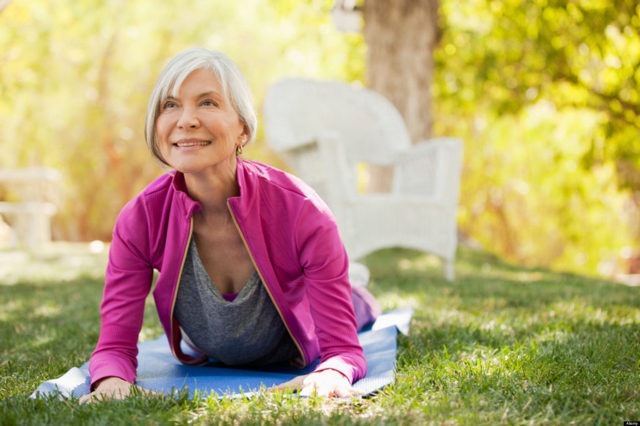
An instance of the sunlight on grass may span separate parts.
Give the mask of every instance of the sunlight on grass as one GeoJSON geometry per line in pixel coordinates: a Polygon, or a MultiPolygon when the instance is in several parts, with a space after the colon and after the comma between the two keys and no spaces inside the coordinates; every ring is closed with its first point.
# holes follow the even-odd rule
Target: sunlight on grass
{"type": "Polygon", "coordinates": [[[82,276],[97,278],[104,276],[108,253],[108,246],[103,244],[100,248],[94,243],[77,243],[55,242],[37,252],[5,251],[0,251],[0,285],[8,286],[27,281],[38,282],[59,281],[70,281],[82,276]]]}
{"type": "Polygon", "coordinates": [[[35,315],[39,317],[47,317],[59,315],[61,312],[61,308],[60,306],[56,306],[49,303],[47,303],[47,304],[39,306],[38,306],[34,312],[35,315]]]}
{"type": "Polygon", "coordinates": [[[514,275],[516,276],[512,278],[520,283],[531,282],[535,282],[533,283],[540,281],[543,277],[543,275],[539,272],[521,272],[514,275]]]}
{"type": "Polygon", "coordinates": [[[489,264],[483,264],[481,271],[486,278],[491,279],[489,278],[508,280],[520,284],[535,284],[544,281],[545,275],[538,271],[514,271],[495,268],[496,267],[489,264]]]}
{"type": "Polygon", "coordinates": [[[10,314],[13,312],[18,310],[18,305],[15,301],[11,300],[1,305],[2,309],[0,309],[0,321],[8,321],[10,318],[10,314]]]}
{"type": "Polygon", "coordinates": [[[393,309],[401,307],[411,307],[416,308],[424,305],[424,302],[420,296],[405,296],[394,293],[389,292],[378,295],[378,300],[383,310],[393,309]]]}
{"type": "MultiPolygon", "coordinates": [[[[157,339],[159,337],[163,334],[162,328],[159,326],[154,327],[147,324],[145,324],[141,330],[139,337],[140,342],[157,339]]],[[[151,321],[147,321],[147,323],[149,322],[151,321]]]]}
{"type": "Polygon", "coordinates": [[[31,343],[35,349],[36,348],[46,346],[50,344],[53,340],[53,335],[49,334],[51,335],[40,334],[31,343]]]}
{"type": "Polygon", "coordinates": [[[398,262],[398,269],[404,271],[412,270],[415,271],[424,271],[431,270],[442,267],[442,262],[437,256],[427,254],[423,254],[413,259],[402,258],[398,262]]]}
{"type": "Polygon", "coordinates": [[[559,344],[566,343],[569,336],[569,333],[564,329],[546,329],[535,335],[531,336],[530,340],[533,345],[542,343],[546,343],[550,342],[556,345],[559,344]]]}
{"type": "MultiPolygon", "coordinates": [[[[486,253],[469,251],[462,247],[456,265],[459,278],[454,283],[444,280],[438,259],[411,250],[393,249],[379,251],[364,259],[373,274],[369,287],[385,309],[408,306],[416,309],[409,336],[399,336],[395,383],[368,399],[349,401],[305,399],[279,393],[263,392],[250,399],[234,399],[202,394],[190,401],[180,394],[163,398],[135,398],[121,403],[82,408],[69,402],[26,400],[26,396],[39,384],[87,361],[97,341],[100,322],[98,312],[103,287],[102,264],[97,272],[84,270],[68,282],[52,275],[41,281],[31,279],[8,285],[0,278],[0,335],[7,337],[0,340],[0,411],[34,419],[33,423],[68,423],[68,418],[94,418],[96,423],[112,423],[126,411],[128,420],[152,423],[242,424],[246,423],[341,424],[493,424],[498,423],[521,424],[613,424],[623,418],[640,418],[640,358],[637,351],[640,338],[640,302],[636,289],[601,280],[509,265],[486,253]]],[[[149,340],[163,335],[151,296],[145,304],[145,319],[139,340],[149,340]]],[[[53,274],[61,273],[70,264],[60,255],[60,265],[48,265],[53,274]]]]}
{"type": "Polygon", "coordinates": [[[493,319],[488,322],[481,325],[480,330],[485,331],[498,331],[503,334],[514,335],[514,331],[512,327],[508,325],[503,323],[499,323],[496,319],[493,319]]]}

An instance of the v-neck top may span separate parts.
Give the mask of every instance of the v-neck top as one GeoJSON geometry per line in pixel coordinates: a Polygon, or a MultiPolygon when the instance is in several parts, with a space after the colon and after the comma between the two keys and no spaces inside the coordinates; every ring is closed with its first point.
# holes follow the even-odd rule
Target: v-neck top
{"type": "Polygon", "coordinates": [[[225,364],[232,365],[262,365],[291,360],[297,356],[297,350],[263,284],[258,273],[255,271],[236,297],[231,301],[226,300],[210,278],[199,256],[195,242],[192,240],[188,249],[179,286],[174,313],[186,340],[200,352],[225,364]]]}

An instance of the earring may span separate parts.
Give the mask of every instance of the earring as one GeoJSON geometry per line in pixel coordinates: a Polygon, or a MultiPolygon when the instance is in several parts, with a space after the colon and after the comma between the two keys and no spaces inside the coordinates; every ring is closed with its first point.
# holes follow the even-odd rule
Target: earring
{"type": "Polygon", "coordinates": [[[247,141],[247,135],[243,136],[240,142],[241,142],[240,144],[236,146],[236,155],[241,155],[243,151],[243,148],[247,141]]]}

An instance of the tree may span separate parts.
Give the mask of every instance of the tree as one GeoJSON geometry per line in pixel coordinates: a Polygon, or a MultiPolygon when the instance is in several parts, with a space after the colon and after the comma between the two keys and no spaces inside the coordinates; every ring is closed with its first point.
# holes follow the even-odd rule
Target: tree
{"type": "MultiPolygon", "coordinates": [[[[349,41],[332,29],[327,9],[319,11],[317,7],[302,4],[302,13],[292,20],[282,19],[271,0],[244,0],[240,8],[238,3],[221,0],[190,0],[183,2],[75,0],[33,0],[26,2],[13,2],[0,13],[0,163],[4,167],[46,166],[59,169],[63,174],[53,227],[54,239],[74,240],[109,239],[116,216],[126,202],[163,171],[148,153],[143,134],[144,118],[148,97],[158,74],[167,60],[181,50],[196,45],[223,51],[236,61],[247,77],[254,93],[257,112],[266,88],[278,77],[288,73],[354,80],[363,76],[363,43],[353,38],[349,41]]],[[[264,146],[261,133],[245,153],[248,158],[273,162],[273,156],[264,146]]],[[[293,2],[288,9],[298,14],[298,2],[293,2]]],[[[8,2],[0,0],[0,8],[8,2]]]]}
{"type": "Polygon", "coordinates": [[[455,2],[447,2],[446,47],[438,54],[438,65],[450,81],[439,83],[447,95],[459,95],[461,89],[468,89],[466,106],[493,108],[499,114],[515,113],[540,100],[550,101],[558,108],[580,108],[602,113],[599,131],[594,133],[590,149],[583,158],[584,167],[610,160],[616,161],[620,169],[620,186],[640,189],[640,178],[631,169],[640,169],[640,146],[637,142],[640,129],[640,6],[633,0],[598,1],[584,0],[499,0],[485,1],[481,0],[462,8],[455,2]],[[455,92],[447,91],[446,87],[456,87],[455,92]]]}
{"type": "MultiPolygon", "coordinates": [[[[438,0],[366,0],[363,7],[364,25],[364,36],[367,46],[366,71],[367,87],[381,94],[391,101],[403,117],[413,143],[430,138],[432,129],[432,110],[431,87],[434,69],[433,52],[439,40],[438,17],[438,0]]],[[[370,180],[366,190],[372,192],[389,192],[393,173],[391,168],[377,165],[369,165],[370,180]]]]}
{"type": "Polygon", "coordinates": [[[604,263],[616,261],[625,246],[640,246],[640,196],[640,89],[640,8],[636,1],[562,0],[481,0],[470,2],[443,0],[441,6],[443,35],[440,47],[435,51],[436,73],[433,93],[436,106],[435,133],[461,136],[465,139],[465,162],[460,215],[462,228],[501,255],[518,262],[594,272],[609,269],[604,263]]]}
{"type": "Polygon", "coordinates": [[[366,74],[368,87],[383,95],[395,105],[403,117],[414,142],[431,137],[432,115],[431,87],[434,68],[433,52],[439,40],[438,17],[438,0],[366,0],[363,7],[364,23],[364,35],[367,46],[366,74]]]}

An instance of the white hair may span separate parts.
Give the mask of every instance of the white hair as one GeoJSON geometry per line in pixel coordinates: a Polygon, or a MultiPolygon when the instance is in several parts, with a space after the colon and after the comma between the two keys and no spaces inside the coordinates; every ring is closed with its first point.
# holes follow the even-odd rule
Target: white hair
{"type": "Polygon", "coordinates": [[[221,52],[200,48],[192,48],[175,55],[165,66],[157,80],[148,103],[145,122],[145,138],[152,155],[163,164],[169,165],[161,154],[157,145],[156,130],[156,123],[160,110],[161,103],[170,95],[176,97],[185,79],[194,71],[198,69],[207,69],[212,71],[218,79],[226,97],[230,100],[232,105],[246,129],[248,134],[247,144],[255,138],[257,123],[251,91],[244,76],[233,61],[221,52]]]}

